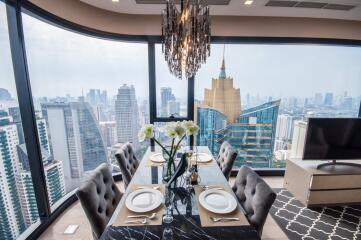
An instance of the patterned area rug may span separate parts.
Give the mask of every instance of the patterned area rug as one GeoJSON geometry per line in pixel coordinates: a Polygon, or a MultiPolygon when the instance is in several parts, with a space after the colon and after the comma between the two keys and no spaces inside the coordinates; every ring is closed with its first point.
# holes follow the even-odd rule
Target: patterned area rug
{"type": "Polygon", "coordinates": [[[356,205],[316,208],[307,208],[299,201],[295,199],[291,193],[284,189],[273,189],[277,193],[277,197],[270,211],[271,215],[290,240],[296,240],[300,239],[305,240],[352,240],[361,239],[361,205],[356,205]]]}

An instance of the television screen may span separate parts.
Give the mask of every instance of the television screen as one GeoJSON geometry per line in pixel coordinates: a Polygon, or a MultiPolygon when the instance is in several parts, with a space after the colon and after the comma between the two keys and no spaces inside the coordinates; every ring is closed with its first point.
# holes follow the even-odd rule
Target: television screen
{"type": "Polygon", "coordinates": [[[305,142],[303,158],[305,160],[336,160],[361,159],[361,118],[309,118],[307,132],[305,142]]]}

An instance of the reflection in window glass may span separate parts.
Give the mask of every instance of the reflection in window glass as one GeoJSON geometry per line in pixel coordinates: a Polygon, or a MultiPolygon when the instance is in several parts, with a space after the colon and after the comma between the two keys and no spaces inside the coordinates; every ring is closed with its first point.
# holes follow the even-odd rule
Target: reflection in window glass
{"type": "Polygon", "coordinates": [[[141,125],[149,122],[147,44],[112,41],[97,39],[74,33],[48,24],[23,14],[23,18],[28,61],[35,108],[38,118],[43,120],[42,125],[38,125],[41,141],[43,145],[43,158],[50,158],[52,163],[49,167],[45,166],[45,171],[52,179],[48,187],[51,203],[54,204],[66,194],[78,187],[91,174],[92,170],[102,163],[111,163],[115,172],[120,171],[113,154],[125,143],[130,141],[134,146],[137,156],[140,160],[150,141],[139,143],[138,138],[138,131],[141,125]]]}
{"type": "Polygon", "coordinates": [[[7,24],[5,4],[0,1],[0,75],[0,170],[0,239],[15,239],[31,225],[38,221],[38,212],[35,197],[24,138],[22,124],[17,97],[11,57],[7,24]]]}
{"type": "Polygon", "coordinates": [[[238,152],[235,168],[246,165],[256,168],[277,168],[284,167],[286,158],[302,158],[304,140],[307,124],[307,119],[311,117],[357,117],[361,98],[361,73],[359,64],[361,60],[361,47],[289,45],[267,45],[247,44],[221,45],[213,44],[212,49],[212,55],[206,63],[197,74],[195,81],[195,106],[196,120],[200,127],[200,131],[197,137],[197,145],[208,145],[215,156],[224,140],[229,141],[238,152]]]}
{"type": "Polygon", "coordinates": [[[167,63],[164,59],[164,56],[162,52],[162,47],[159,43],[155,45],[156,62],[156,83],[157,105],[157,117],[187,117],[187,95],[188,79],[179,79],[174,76],[170,73],[168,68],[167,63]]]}

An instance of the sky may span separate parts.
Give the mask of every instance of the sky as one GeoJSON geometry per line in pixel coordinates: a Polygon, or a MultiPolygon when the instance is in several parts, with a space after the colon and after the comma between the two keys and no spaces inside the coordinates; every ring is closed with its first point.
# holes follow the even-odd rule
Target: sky
{"type": "MultiPolygon", "coordinates": [[[[105,40],[89,37],[61,29],[23,14],[23,21],[30,78],[33,95],[37,97],[45,96],[50,97],[70,95],[79,96],[92,88],[107,90],[109,96],[115,95],[119,86],[125,84],[134,84],[138,99],[148,99],[148,60],[146,43],[134,43],[105,40]]],[[[240,89],[242,97],[248,93],[252,95],[283,97],[304,97],[313,96],[316,92],[341,94],[346,90],[350,96],[361,96],[361,47],[326,46],[314,45],[276,45],[238,44],[225,46],[226,74],[233,78],[235,87],[240,89]]],[[[7,88],[15,97],[15,88],[8,37],[4,4],[0,1],[0,88],[7,88]]],[[[211,88],[211,78],[218,78],[223,52],[223,44],[213,44],[211,50],[211,55],[196,75],[195,86],[195,99],[203,99],[204,88],[211,88]]],[[[169,72],[161,50],[161,45],[156,45],[156,72],[158,95],[160,87],[168,86],[172,88],[177,98],[186,99],[187,89],[187,80],[180,80],[172,76],[169,72]]]]}

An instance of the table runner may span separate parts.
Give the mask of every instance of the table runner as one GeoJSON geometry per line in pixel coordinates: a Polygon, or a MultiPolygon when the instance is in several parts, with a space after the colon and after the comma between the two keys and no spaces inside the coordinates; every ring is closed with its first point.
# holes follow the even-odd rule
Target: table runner
{"type": "MultiPolygon", "coordinates": [[[[238,203],[237,209],[231,213],[227,214],[219,214],[213,213],[209,211],[202,207],[198,200],[199,198],[200,193],[204,191],[202,187],[202,186],[197,185],[195,186],[194,187],[197,206],[199,213],[200,218],[202,227],[211,227],[232,226],[247,226],[249,225],[248,221],[242,211],[240,204],[238,203]],[[218,222],[213,222],[210,217],[237,217],[241,220],[238,221],[218,222]]],[[[222,188],[233,195],[232,191],[228,186],[224,185],[212,185],[211,187],[217,188],[218,187],[222,188]]]]}
{"type": "MultiPolygon", "coordinates": [[[[143,226],[143,224],[126,224],[125,221],[128,220],[140,220],[145,218],[127,218],[127,216],[132,215],[151,215],[154,211],[156,214],[156,218],[148,221],[149,222],[145,225],[162,225],[162,220],[164,208],[164,204],[162,204],[156,209],[152,211],[145,213],[136,213],[129,210],[125,205],[119,210],[118,216],[116,220],[113,224],[113,226],[143,226]]],[[[130,187],[130,191],[128,191],[128,193],[129,194],[122,196],[126,198],[130,193],[138,189],[138,187],[144,187],[151,188],[156,186],[160,187],[159,191],[164,195],[165,191],[165,186],[162,184],[147,184],[145,185],[133,185],[130,187]]]]}

